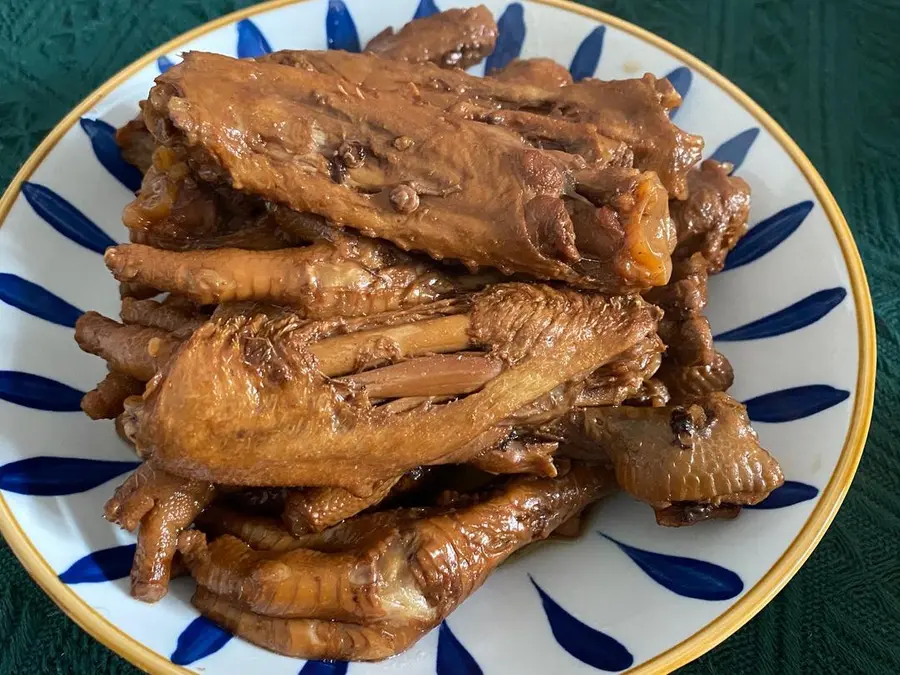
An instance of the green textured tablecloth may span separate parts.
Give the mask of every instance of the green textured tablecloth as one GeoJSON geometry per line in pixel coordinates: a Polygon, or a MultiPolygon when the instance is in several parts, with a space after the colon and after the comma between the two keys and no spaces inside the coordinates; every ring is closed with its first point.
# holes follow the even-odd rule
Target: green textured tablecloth
{"type": "MultiPolygon", "coordinates": [[[[682,670],[687,673],[900,673],[900,448],[900,418],[893,407],[900,402],[900,302],[900,232],[897,185],[900,176],[900,0],[597,0],[584,3],[623,17],[680,45],[721,71],[770,112],[796,140],[826,179],[847,217],[864,259],[874,300],[880,353],[875,413],[866,451],[847,501],[815,553],[782,593],[745,627],[712,652],[682,670]]],[[[164,41],[203,22],[252,3],[217,0],[0,0],[0,185],[5,185],[42,138],[79,100],[122,67],[164,41]]],[[[0,546],[0,674],[93,673],[135,673],[135,669],[81,631],[32,582],[4,543],[0,546]]]]}

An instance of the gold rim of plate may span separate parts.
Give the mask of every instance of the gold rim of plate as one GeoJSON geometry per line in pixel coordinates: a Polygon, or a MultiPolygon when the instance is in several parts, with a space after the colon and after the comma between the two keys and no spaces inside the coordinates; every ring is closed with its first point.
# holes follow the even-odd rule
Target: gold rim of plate
{"type": "MultiPolygon", "coordinates": [[[[740,104],[775,138],[804,174],[825,212],[839,242],[849,274],[858,322],[859,368],[851,421],[837,465],[817,504],[801,531],[770,570],[744,595],[726,611],[687,639],[628,671],[631,675],[670,672],[707,652],[734,633],[762,609],[796,573],[816,547],[844,500],[863,452],[873,410],[876,367],[875,325],[871,298],[861,258],[845,218],[822,177],[795,142],[772,117],[739,88],[707,64],[659,36],[612,15],[565,0],[531,0],[579,14],[635,36],[663,50],[713,82],[740,104]]],[[[100,642],[140,668],[151,673],[184,675],[193,672],[172,662],[119,629],[62,582],[19,525],[4,498],[0,494],[0,532],[30,575],[69,617],[100,642]]],[[[91,108],[135,73],[162,56],[207,33],[253,15],[308,0],[270,0],[215,19],[174,38],[130,64],[91,93],[57,124],[22,166],[0,199],[0,227],[17,197],[23,184],[67,131],[91,108]]]]}

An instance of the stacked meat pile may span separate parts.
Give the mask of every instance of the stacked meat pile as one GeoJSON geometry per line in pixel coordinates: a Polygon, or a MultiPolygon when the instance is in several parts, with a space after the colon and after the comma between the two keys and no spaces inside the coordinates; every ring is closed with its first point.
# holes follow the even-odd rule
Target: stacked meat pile
{"type": "Polygon", "coordinates": [[[118,132],[124,158],[144,171],[143,186],[123,215],[133,243],[109,248],[104,260],[122,289],[121,322],[88,312],[76,326],[80,347],[107,360],[109,374],[82,402],[92,418],[111,418],[144,463],[108,501],[105,517],[139,535],[132,575],[133,596],[150,602],[162,598],[175,571],[195,577],[197,608],[238,635],[277,652],[309,658],[375,660],[403,651],[450,613],[511,553],[559,529],[572,534],[585,507],[618,487],[650,505],[664,526],[737,515],[742,505],[759,502],[783,481],[778,464],[758,443],[743,407],[725,393],[733,377],[727,360],[714,349],[704,310],[707,280],[746,229],[750,188],[723,165],[699,161],[703,140],[678,129],[668,118],[681,99],[665,79],[572,82],[564,68],[544,59],[517,61],[483,79],[462,71],[492,51],[497,28],[486,8],[444,12],[377,36],[364,53],[282,51],[253,61],[195,52],[157,79],[138,117],[118,132]]]}

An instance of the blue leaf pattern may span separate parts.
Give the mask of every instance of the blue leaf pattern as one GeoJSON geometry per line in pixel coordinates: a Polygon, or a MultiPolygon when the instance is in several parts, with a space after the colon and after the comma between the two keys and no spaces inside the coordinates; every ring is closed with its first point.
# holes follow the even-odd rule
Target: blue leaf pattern
{"type": "Polygon", "coordinates": [[[563,649],[576,659],[597,669],[614,672],[624,670],[632,666],[634,660],[632,654],[617,640],[583,623],[567,612],[542,590],[530,575],[529,578],[539,594],[554,637],[563,649]]]}
{"type": "Polygon", "coordinates": [[[720,162],[730,162],[733,166],[733,172],[736,172],[743,163],[751,147],[755,141],[759,133],[759,128],[752,128],[742,132],[736,136],[720,145],[710,158],[720,162]]]}
{"type": "Polygon", "coordinates": [[[521,3],[515,2],[508,6],[497,22],[499,33],[495,49],[487,58],[485,62],[485,73],[489,74],[495,70],[503,68],[520,55],[525,38],[526,30],[524,19],[524,10],[521,3]]]}
{"type": "Polygon", "coordinates": [[[838,287],[817,292],[781,310],[740,327],[725,332],[714,337],[718,341],[737,341],[759,339],[786,334],[808,326],[822,318],[843,301],[847,294],[844,288],[838,287]]]}
{"type": "Polygon", "coordinates": [[[272,49],[265,37],[256,25],[250,19],[244,19],[238,22],[237,27],[238,40],[237,43],[237,54],[239,58],[253,58],[262,56],[271,53],[272,49]]]}
{"type": "Polygon", "coordinates": [[[112,581],[129,576],[136,549],[136,544],[129,544],[101,550],[93,552],[77,561],[59,576],[60,581],[67,584],[94,583],[112,581]]]}
{"type": "Polygon", "coordinates": [[[178,637],[175,649],[170,658],[174,664],[183,666],[191,664],[220,650],[232,638],[232,634],[205,617],[201,616],[192,621],[178,637]]]}
{"type": "Polygon", "coordinates": [[[819,494],[819,490],[815,487],[804,483],[793,481],[785,481],[783,485],[775,490],[765,499],[761,502],[755,505],[744,507],[750,509],[754,509],[765,510],[782,508],[813,499],[819,494]]]}
{"type": "Polygon", "coordinates": [[[24,182],[22,188],[22,193],[29,204],[39,216],[58,232],[81,246],[102,254],[107,247],[116,245],[115,241],[71,204],[53,191],[45,186],[30,182],[24,182]]]}
{"type": "Polygon", "coordinates": [[[439,636],[437,652],[436,675],[482,675],[483,671],[471,655],[454,635],[445,621],[439,626],[439,636]]]}
{"type": "Polygon", "coordinates": [[[777,247],[793,233],[801,225],[813,208],[813,201],[804,201],[786,208],[767,218],[756,225],[741,239],[727,257],[724,269],[728,270],[740,267],[756,260],[777,247]]]}
{"type": "Polygon", "coordinates": [[[755,422],[779,423],[793,421],[807,417],[832,407],[846,400],[849,396],[849,392],[826,385],[808,385],[778,391],[756,397],[743,403],[747,406],[749,418],[755,422]]]}
{"type": "Polygon", "coordinates": [[[133,193],[139,191],[142,181],[142,175],[138,169],[125,161],[121,155],[120,149],[115,139],[116,129],[104,121],[81,118],[80,124],[90,140],[94,153],[101,165],[114,177],[133,193]]]}
{"type": "Polygon", "coordinates": [[[348,663],[344,661],[316,660],[312,660],[306,662],[300,671],[298,675],[346,675],[348,668],[348,663]]]}
{"type": "Polygon", "coordinates": [[[164,73],[175,65],[167,56],[162,56],[157,59],[157,66],[160,72],[160,73],[164,73]]]}
{"type": "Polygon", "coordinates": [[[440,11],[433,0],[421,0],[412,19],[418,19],[427,17],[439,12],[440,11]]]}
{"type": "Polygon", "coordinates": [[[41,456],[19,460],[0,466],[0,489],[14,493],[37,496],[57,496],[81,493],[103,484],[138,467],[141,462],[41,456]]]}
{"type": "Polygon", "coordinates": [[[732,599],[743,591],[744,585],[739,576],[732,571],[715,564],[696,559],[647,551],[627,545],[601,532],[599,534],[617,546],[652,579],[669,590],[684,597],[710,601],[720,601],[732,599]]]}
{"type": "Polygon", "coordinates": [[[601,58],[606,27],[602,25],[595,28],[580,44],[570,64],[569,70],[575,82],[593,76],[601,58]]]}
{"type": "Polygon", "coordinates": [[[67,327],[73,328],[82,311],[38,285],[13,274],[3,273],[0,276],[0,300],[36,317],[67,327]]]}
{"type": "MultiPolygon", "coordinates": [[[[693,75],[691,70],[685,66],[681,66],[670,72],[666,77],[682,98],[682,102],[685,100],[692,84],[693,75]]],[[[674,119],[681,106],[670,111],[670,118],[674,119]]]]}
{"type": "Polygon", "coordinates": [[[342,0],[329,0],[326,18],[326,32],[328,48],[353,52],[361,52],[357,30],[353,19],[342,0]]]}
{"type": "Polygon", "coordinates": [[[23,406],[39,410],[59,412],[70,412],[81,411],[80,402],[85,393],[59,382],[34,374],[15,371],[0,371],[0,399],[23,406]]]}

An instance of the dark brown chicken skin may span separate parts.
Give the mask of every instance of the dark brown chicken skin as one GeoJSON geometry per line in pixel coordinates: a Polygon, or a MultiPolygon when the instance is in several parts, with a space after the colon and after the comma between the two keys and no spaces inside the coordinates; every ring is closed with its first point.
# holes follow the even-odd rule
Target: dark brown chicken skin
{"type": "Polygon", "coordinates": [[[759,444],[757,436],[751,427],[744,406],[724,393],[716,392],[689,406],[591,408],[576,412],[567,422],[567,431],[570,442],[565,451],[568,455],[599,460],[605,455],[613,463],[619,486],[626,492],[660,510],[686,505],[745,505],[758,503],[784,482],[778,462],[759,444]]]}
{"type": "MultiPolygon", "coordinates": [[[[194,334],[147,389],[136,440],[139,450],[153,448],[153,463],[179,475],[225,484],[341,486],[363,496],[376,480],[397,476],[419,465],[464,462],[487,447],[468,445],[492,427],[565,382],[596,370],[654,331],[658,314],[637,298],[608,298],[521,284],[501,284],[473,297],[469,311],[433,321],[453,323],[469,344],[462,348],[486,348],[489,357],[503,362],[503,371],[475,394],[421,411],[388,414],[347,388],[324,379],[316,363],[345,353],[323,345],[356,340],[354,333],[319,342],[318,358],[309,350],[316,324],[301,326],[290,316],[278,319],[240,315],[211,321],[194,334]],[[436,427],[445,430],[439,435],[427,431],[436,427]]],[[[420,348],[433,353],[435,347],[414,327],[405,325],[385,331],[400,340],[391,352],[412,355],[420,348]]],[[[436,336],[460,349],[443,328],[436,336]]],[[[345,363],[352,366],[358,357],[350,354],[345,363]]]]}
{"type": "Polygon", "coordinates": [[[131,596],[146,602],[155,602],[166,595],[179,535],[213,499],[216,489],[209,483],[187,480],[165,473],[145,463],[122,484],[105,506],[104,514],[107,520],[116,523],[131,533],[139,528],[137,547],[131,571],[131,596]]]}
{"type": "Polygon", "coordinates": [[[573,80],[567,68],[549,58],[534,58],[530,59],[516,59],[512,61],[503,68],[489,73],[490,77],[504,82],[531,86],[546,89],[553,89],[572,84],[573,80]]]}
{"type": "Polygon", "coordinates": [[[204,613],[245,639],[274,651],[292,656],[349,660],[379,660],[403,651],[436,625],[482,584],[489,574],[513,552],[535,540],[546,538],[555,528],[610,491],[614,484],[607,468],[578,465],[555,479],[517,478],[486,498],[457,509],[412,509],[384,512],[358,518],[320,534],[300,539],[302,548],[279,552],[256,551],[234,537],[222,536],[208,545],[201,533],[185,533],[179,547],[199,587],[195,602],[204,613]],[[348,637],[361,631],[371,638],[361,642],[348,637]]]}
{"type": "Polygon", "coordinates": [[[747,231],[750,208],[750,186],[741,178],[729,175],[732,170],[731,164],[708,160],[688,174],[689,197],[685,201],[670,204],[671,214],[678,231],[677,255],[682,258],[700,252],[707,262],[709,273],[721,272],[728,253],[747,231]]]}
{"type": "Polygon", "coordinates": [[[586,167],[581,156],[537,150],[507,129],[449,116],[436,116],[430,107],[413,105],[397,93],[371,92],[347,97],[345,79],[270,63],[247,62],[195,52],[161,77],[151,96],[146,118],[159,142],[177,146],[185,144],[198,171],[218,172],[235,187],[296,209],[322,215],[337,225],[357,228],[367,235],[385,238],[406,249],[421,249],[435,258],[456,258],[473,267],[483,265],[618,292],[664,284],[668,280],[673,239],[664,191],[654,173],[586,167]],[[577,234],[606,224],[611,231],[601,247],[588,239],[580,250],[577,234]],[[293,119],[290,135],[277,120],[293,119]],[[220,106],[221,96],[228,96],[232,105],[220,106]],[[244,130],[238,135],[224,132],[232,127],[244,130]],[[575,202],[583,206],[579,211],[567,207],[575,202]],[[268,138],[262,146],[254,138],[268,138]]]}
{"type": "Polygon", "coordinates": [[[419,63],[430,62],[442,68],[468,68],[476,64],[493,52],[498,34],[498,28],[490,11],[484,5],[471,8],[447,10],[409,22],[396,32],[389,27],[374,37],[367,45],[365,51],[390,59],[419,63]]]}
{"type": "Polygon", "coordinates": [[[420,66],[343,52],[284,51],[266,55],[265,60],[342,77],[350,86],[369,91],[404,93],[445,112],[515,129],[533,143],[549,142],[550,146],[581,154],[590,162],[600,161],[621,166],[630,166],[631,160],[638,169],[656,172],[673,198],[682,199],[688,195],[687,174],[701,158],[703,142],[701,137],[684,132],[670,121],[669,112],[681,105],[681,98],[669,82],[649,74],[639,79],[608,81],[589,79],[560,87],[503,78],[478,78],[461,71],[442,71],[427,64],[420,66]],[[574,139],[576,133],[582,136],[580,149],[574,139]]]}

